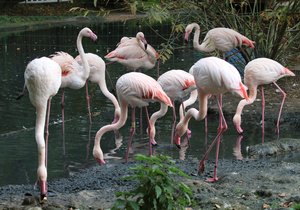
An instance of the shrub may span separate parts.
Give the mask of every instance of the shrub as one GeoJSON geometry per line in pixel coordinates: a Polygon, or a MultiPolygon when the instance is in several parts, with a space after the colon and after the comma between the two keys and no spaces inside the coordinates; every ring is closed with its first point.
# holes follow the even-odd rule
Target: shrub
{"type": "Polygon", "coordinates": [[[189,177],[184,172],[174,166],[174,161],[172,161],[170,157],[161,155],[153,156],[136,155],[136,159],[142,163],[131,168],[135,174],[126,177],[125,180],[134,180],[138,182],[136,188],[128,192],[118,192],[117,195],[118,198],[114,204],[112,210],[122,209],[131,210],[136,210],[140,209],[147,210],[162,210],[160,209],[168,210],[183,209],[192,204],[191,198],[192,192],[190,188],[182,182],[178,181],[178,176],[183,177],[189,177]]]}

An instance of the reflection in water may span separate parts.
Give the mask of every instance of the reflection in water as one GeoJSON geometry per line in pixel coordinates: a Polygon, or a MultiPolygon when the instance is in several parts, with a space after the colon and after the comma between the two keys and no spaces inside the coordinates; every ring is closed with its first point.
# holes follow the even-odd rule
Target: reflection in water
{"type": "Polygon", "coordinates": [[[241,142],[243,138],[243,135],[238,135],[235,146],[233,148],[233,154],[237,160],[242,160],[243,158],[242,152],[241,149],[241,142]]]}
{"type": "Polygon", "coordinates": [[[119,156],[115,156],[117,155],[117,151],[119,150],[123,143],[123,136],[118,132],[120,131],[116,131],[115,134],[115,148],[114,148],[110,150],[109,151],[109,152],[104,154],[104,159],[117,159],[119,160],[123,158],[119,156]]]}
{"type": "Polygon", "coordinates": [[[185,160],[186,156],[187,149],[188,149],[190,145],[189,144],[189,137],[186,135],[181,143],[179,151],[179,159],[181,160],[185,160]]]}

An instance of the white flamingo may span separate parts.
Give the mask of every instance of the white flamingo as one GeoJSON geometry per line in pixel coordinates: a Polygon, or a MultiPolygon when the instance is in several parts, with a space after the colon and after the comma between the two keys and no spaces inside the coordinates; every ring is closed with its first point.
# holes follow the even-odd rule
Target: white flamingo
{"type": "Polygon", "coordinates": [[[199,45],[200,27],[197,23],[191,23],[186,27],[185,32],[185,40],[188,41],[189,36],[193,30],[194,28],[195,30],[195,35],[194,33],[193,44],[194,48],[198,51],[205,52],[209,53],[215,50],[219,50],[224,53],[225,52],[232,50],[233,48],[240,47],[243,45],[245,45],[251,48],[254,48],[254,44],[255,42],[249,39],[243,35],[232,29],[220,27],[209,30],[206,35],[202,43],[200,44],[199,45]]]}
{"type": "MultiPolygon", "coordinates": [[[[98,37],[93,33],[91,29],[85,27],[79,32],[76,43],[79,54],[82,61],[82,66],[78,64],[78,63],[72,56],[67,53],[63,52],[58,52],[50,56],[53,61],[57,62],[61,66],[62,72],[62,81],[61,85],[62,93],[62,120],[64,124],[64,88],[79,89],[85,85],[88,78],[90,74],[90,69],[89,64],[86,58],[84,50],[82,44],[82,38],[85,37],[91,38],[94,42],[98,37]]],[[[91,123],[91,114],[89,104],[89,98],[87,92],[87,98],[89,117],[91,123]]],[[[64,131],[64,125],[63,128],[64,131]]]]}
{"type": "Polygon", "coordinates": [[[38,151],[38,163],[37,176],[40,186],[40,192],[41,200],[47,200],[47,159],[48,131],[48,123],[50,112],[50,107],[51,99],[58,91],[60,87],[61,83],[61,77],[62,71],[59,65],[55,62],[49,58],[43,57],[32,60],[27,66],[24,75],[25,81],[25,85],[28,89],[30,101],[36,109],[36,120],[35,135],[38,151]],[[48,103],[48,111],[46,127],[46,142],[44,136],[44,132],[47,108],[47,101],[48,103]]]}
{"type": "MultiPolygon", "coordinates": [[[[182,70],[170,70],[161,75],[157,80],[157,81],[161,86],[163,90],[164,90],[171,100],[173,104],[173,120],[172,127],[171,142],[173,142],[174,128],[175,128],[176,118],[175,106],[174,101],[178,99],[181,103],[179,110],[180,115],[180,119],[184,117],[184,109],[188,106],[195,102],[197,98],[197,94],[195,81],[193,75],[189,73],[182,70]],[[189,99],[182,102],[185,98],[190,95],[189,99]]],[[[155,139],[156,132],[155,125],[156,121],[167,113],[168,107],[165,103],[160,103],[160,110],[156,112],[151,115],[149,123],[151,127],[151,133],[149,133],[150,138],[152,142],[156,142],[155,139]]]]}
{"type": "Polygon", "coordinates": [[[286,97],[286,93],[282,90],[276,82],[280,78],[288,76],[295,76],[295,74],[287,68],[282,65],[276,61],[268,58],[256,58],[248,63],[245,68],[244,83],[249,89],[249,100],[241,100],[238,105],[236,110],[236,114],[234,115],[233,120],[235,127],[238,133],[242,133],[244,131],[241,127],[241,117],[242,111],[245,105],[252,104],[255,100],[257,96],[257,89],[261,84],[262,102],[262,137],[264,137],[264,118],[265,102],[263,85],[271,84],[272,83],[278,88],[282,95],[282,99],[277,120],[275,132],[279,135],[279,126],[281,114],[284,103],[286,97]]]}
{"type": "Polygon", "coordinates": [[[207,114],[207,102],[210,95],[218,95],[218,105],[220,118],[217,136],[207,150],[199,164],[199,172],[202,172],[204,169],[204,163],[207,158],[210,151],[217,141],[216,152],[216,159],[214,173],[213,178],[207,180],[213,182],[218,180],[217,176],[218,154],[219,149],[220,139],[222,135],[227,129],[227,124],[223,114],[222,107],[222,94],[226,92],[231,92],[235,93],[244,98],[249,98],[246,91],[247,87],[242,83],[240,75],[238,71],[234,66],[219,58],[215,57],[207,57],[202,59],[201,59],[193,65],[193,70],[192,70],[196,84],[198,93],[199,106],[199,110],[194,108],[190,108],[187,112],[184,118],[182,118],[176,127],[175,134],[175,144],[180,146],[180,137],[186,132],[189,122],[192,117],[197,120],[201,120],[205,118],[207,114]]]}

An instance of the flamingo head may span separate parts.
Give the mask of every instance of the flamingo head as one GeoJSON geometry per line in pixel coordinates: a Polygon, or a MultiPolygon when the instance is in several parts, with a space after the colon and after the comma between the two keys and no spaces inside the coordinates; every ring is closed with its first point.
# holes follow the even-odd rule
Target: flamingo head
{"type": "Polygon", "coordinates": [[[94,42],[95,41],[97,40],[97,35],[96,34],[92,32],[92,30],[86,27],[84,28],[79,32],[83,35],[83,36],[91,38],[94,42]]]}
{"type": "Polygon", "coordinates": [[[105,163],[105,161],[103,159],[95,158],[96,162],[97,162],[101,165],[104,165],[105,163]]]}
{"type": "Polygon", "coordinates": [[[185,36],[184,38],[187,43],[188,41],[189,35],[190,35],[194,28],[196,29],[194,30],[200,30],[200,26],[196,23],[192,23],[188,25],[187,25],[185,29],[185,36]]]}
{"type": "Polygon", "coordinates": [[[94,146],[93,153],[93,155],[95,159],[100,165],[104,165],[105,163],[103,153],[100,147],[98,147],[94,146]]]}
{"type": "Polygon", "coordinates": [[[243,132],[243,129],[241,127],[241,115],[235,114],[233,118],[233,123],[235,127],[237,132],[240,134],[244,133],[243,132]]]}
{"type": "Polygon", "coordinates": [[[175,132],[174,139],[174,143],[178,149],[181,149],[181,137],[176,133],[175,132]]]}
{"type": "Polygon", "coordinates": [[[145,50],[147,50],[147,42],[143,33],[144,32],[138,32],[136,36],[137,39],[141,41],[144,45],[145,50]]]}
{"type": "Polygon", "coordinates": [[[190,33],[192,32],[190,30],[186,31],[188,30],[185,31],[184,39],[187,44],[188,42],[190,33]]]}

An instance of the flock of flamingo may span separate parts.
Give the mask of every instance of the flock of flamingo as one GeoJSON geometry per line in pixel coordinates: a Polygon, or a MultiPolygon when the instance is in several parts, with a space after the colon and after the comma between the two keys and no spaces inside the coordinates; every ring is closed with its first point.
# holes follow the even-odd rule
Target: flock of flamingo
{"type": "MultiPolygon", "coordinates": [[[[106,132],[119,130],[125,123],[128,116],[128,105],[134,110],[137,107],[145,107],[148,123],[147,132],[149,136],[149,154],[152,155],[152,146],[157,144],[155,137],[155,122],[166,114],[169,106],[173,108],[173,118],[171,142],[180,147],[180,138],[187,133],[189,137],[191,132],[188,128],[189,121],[192,117],[198,121],[206,119],[209,96],[216,95],[219,114],[219,125],[216,136],[199,163],[199,172],[204,170],[205,161],[212,147],[216,144],[216,157],[214,175],[206,181],[213,182],[218,180],[217,174],[218,152],[221,137],[228,127],[222,111],[222,93],[231,92],[242,98],[238,105],[233,121],[238,133],[242,133],[241,122],[241,115],[244,106],[253,103],[256,98],[258,86],[274,83],[283,95],[275,131],[279,134],[279,120],[286,95],[276,82],[280,78],[286,76],[296,76],[293,72],[272,59],[264,58],[255,58],[245,66],[244,75],[244,84],[237,68],[220,58],[211,56],[203,58],[193,64],[189,71],[179,70],[170,70],[161,75],[157,80],[143,73],[135,71],[142,69],[150,69],[154,67],[159,56],[153,47],[148,44],[143,33],[139,31],[135,37],[123,37],[115,49],[105,56],[106,60],[118,62],[133,71],[120,76],[116,83],[116,97],[108,91],[105,79],[105,63],[100,56],[90,53],[85,53],[82,44],[82,38],[86,37],[95,41],[98,37],[88,28],[84,28],[78,33],[77,44],[79,55],[75,58],[64,52],[58,52],[48,57],[37,58],[28,63],[24,74],[25,84],[28,90],[30,101],[36,109],[36,125],[35,136],[38,149],[38,163],[37,176],[40,187],[40,195],[42,200],[47,200],[47,161],[48,127],[51,98],[56,95],[59,89],[69,88],[78,89],[86,85],[86,92],[90,121],[91,122],[87,81],[98,84],[102,92],[114,105],[115,110],[112,123],[101,127],[96,134],[94,143],[93,156],[100,165],[105,163],[104,156],[100,144],[101,138],[106,132]],[[160,110],[149,116],[147,109],[149,102],[160,102],[160,110]],[[180,120],[176,126],[175,100],[181,101],[181,105],[179,109],[180,120]],[[186,107],[193,105],[197,99],[199,103],[199,109],[191,108],[185,111],[186,107]]],[[[224,53],[242,45],[254,49],[254,42],[243,35],[231,29],[225,28],[216,28],[208,31],[202,43],[199,45],[200,27],[196,22],[187,26],[185,32],[186,41],[194,29],[193,45],[196,51],[210,52],[218,50],[224,53]]],[[[128,159],[128,153],[135,130],[135,111],[131,111],[132,124],[125,158],[128,159]]],[[[64,94],[62,94],[62,105],[64,102],[64,94]]],[[[264,98],[262,94],[263,108],[264,110],[264,98]]],[[[64,115],[62,109],[62,121],[64,121],[64,115]]]]}

